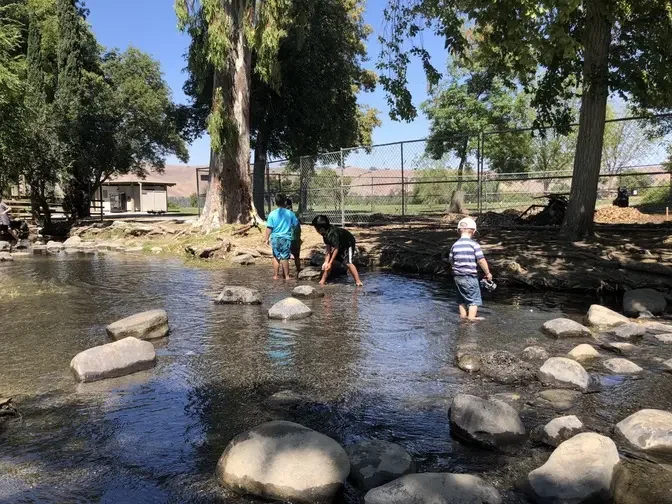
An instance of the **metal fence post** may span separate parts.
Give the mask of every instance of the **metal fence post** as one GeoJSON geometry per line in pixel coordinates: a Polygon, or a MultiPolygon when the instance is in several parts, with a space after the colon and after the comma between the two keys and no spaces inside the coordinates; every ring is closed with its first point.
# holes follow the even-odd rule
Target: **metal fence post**
{"type": "Polygon", "coordinates": [[[341,225],[345,228],[345,203],[344,199],[345,195],[344,180],[344,159],[343,150],[341,147],[340,152],[340,160],[339,160],[341,171],[340,177],[341,193],[340,203],[341,209],[341,225]]]}
{"type": "Polygon", "coordinates": [[[401,207],[402,222],[405,217],[405,205],[406,207],[405,198],[405,191],[404,168],[404,142],[400,142],[400,150],[401,172],[401,193],[402,203],[401,207]]]}

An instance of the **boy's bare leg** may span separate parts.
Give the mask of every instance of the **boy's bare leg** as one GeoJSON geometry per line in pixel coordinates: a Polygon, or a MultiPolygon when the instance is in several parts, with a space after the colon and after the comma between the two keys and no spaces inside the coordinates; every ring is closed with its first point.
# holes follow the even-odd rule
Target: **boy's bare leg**
{"type": "Polygon", "coordinates": [[[459,311],[460,319],[466,319],[468,315],[466,306],[463,304],[459,304],[458,307],[459,311]]]}
{"type": "Polygon", "coordinates": [[[330,272],[330,270],[325,270],[327,271],[324,271],[321,279],[319,283],[321,285],[325,285],[330,272]]]}
{"type": "Polygon", "coordinates": [[[276,280],[278,280],[279,276],[278,277],[279,273],[280,264],[278,260],[274,257],[273,256],[272,260],[274,275],[273,279],[276,280]]]}
{"type": "Polygon", "coordinates": [[[472,320],[477,320],[477,316],[478,306],[472,305],[471,304],[468,308],[468,319],[474,321],[472,320]]]}
{"type": "Polygon", "coordinates": [[[289,272],[289,260],[281,260],[280,263],[281,264],[285,280],[289,280],[290,279],[289,272]]]}
{"type": "Polygon", "coordinates": [[[299,254],[296,254],[294,257],[297,274],[301,271],[301,263],[299,254]]]}
{"type": "Polygon", "coordinates": [[[360,279],[356,266],[353,264],[348,264],[347,267],[349,271],[353,277],[355,281],[357,286],[363,286],[363,284],[360,279]]]}

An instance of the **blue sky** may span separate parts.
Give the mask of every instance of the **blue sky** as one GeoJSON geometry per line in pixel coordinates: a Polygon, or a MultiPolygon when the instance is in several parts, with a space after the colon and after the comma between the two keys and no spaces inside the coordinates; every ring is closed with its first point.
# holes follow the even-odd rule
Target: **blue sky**
{"type": "MultiPolygon", "coordinates": [[[[189,43],[189,38],[177,31],[173,0],[88,0],[86,4],[90,11],[89,21],[100,43],[111,48],[124,49],[132,45],[150,54],[161,62],[165,78],[173,91],[174,99],[180,103],[186,100],[182,90],[182,85],[185,79],[183,56],[189,43]]],[[[359,101],[380,110],[383,125],[374,132],[374,143],[384,143],[426,137],[428,130],[428,122],[423,116],[410,123],[396,122],[389,119],[387,102],[381,88],[372,93],[363,94],[359,101]]],[[[374,69],[379,50],[377,38],[384,28],[382,12],[388,0],[369,0],[365,18],[374,30],[368,43],[370,59],[366,66],[374,69]]],[[[408,71],[409,86],[417,105],[426,98],[427,85],[421,65],[416,60],[408,71]]],[[[424,44],[433,56],[436,68],[444,68],[446,54],[442,40],[427,33],[424,38],[424,44]]],[[[207,164],[209,159],[209,141],[206,137],[195,142],[190,149],[190,164],[207,164]]],[[[176,159],[169,159],[168,163],[176,163],[176,159]]]]}

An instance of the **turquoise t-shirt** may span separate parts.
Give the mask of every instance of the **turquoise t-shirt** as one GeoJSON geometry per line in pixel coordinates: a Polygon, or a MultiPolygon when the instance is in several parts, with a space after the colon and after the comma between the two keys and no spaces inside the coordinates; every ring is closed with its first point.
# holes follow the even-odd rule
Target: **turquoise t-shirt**
{"type": "Polygon", "coordinates": [[[282,237],[292,239],[293,235],[293,228],[299,225],[298,220],[293,212],[284,208],[277,208],[268,215],[266,226],[272,229],[271,236],[274,237],[282,237]]]}

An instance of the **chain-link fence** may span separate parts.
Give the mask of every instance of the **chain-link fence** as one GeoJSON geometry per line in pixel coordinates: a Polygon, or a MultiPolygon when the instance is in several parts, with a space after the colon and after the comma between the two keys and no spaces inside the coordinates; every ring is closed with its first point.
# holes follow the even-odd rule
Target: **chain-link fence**
{"type": "MultiPolygon", "coordinates": [[[[550,194],[568,195],[571,188],[577,134],[576,127],[565,136],[554,130],[523,129],[463,135],[441,140],[423,140],[345,149],[335,152],[267,163],[263,189],[266,210],[270,211],[275,194],[283,193],[292,199],[304,222],[309,222],[316,214],[325,214],[336,224],[377,223],[433,219],[450,211],[455,205],[472,214],[513,209],[522,211],[550,194]]],[[[601,172],[598,190],[598,205],[611,204],[619,187],[627,187],[631,195],[630,204],[664,208],[670,198],[671,178],[667,168],[672,138],[653,134],[649,122],[635,117],[606,121],[601,172]]],[[[207,174],[206,170],[196,173],[200,183],[199,204],[203,205],[207,174]]]]}

